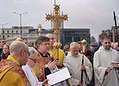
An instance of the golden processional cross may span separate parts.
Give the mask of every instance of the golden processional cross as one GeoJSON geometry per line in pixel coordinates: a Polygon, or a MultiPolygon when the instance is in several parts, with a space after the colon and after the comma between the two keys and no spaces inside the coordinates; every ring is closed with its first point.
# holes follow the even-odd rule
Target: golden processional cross
{"type": "Polygon", "coordinates": [[[63,21],[67,20],[68,18],[68,16],[67,15],[63,15],[63,13],[61,16],[60,11],[60,5],[57,5],[57,4],[56,0],[54,0],[54,8],[53,13],[49,14],[46,15],[46,19],[51,21],[52,28],[53,30],[53,34],[55,34],[57,44],[56,42],[57,46],[56,44],[56,52],[57,50],[56,55],[56,59],[58,60],[59,59],[59,55],[60,41],[60,30],[62,27],[63,21]]]}
{"type": "Polygon", "coordinates": [[[61,25],[63,22],[64,21],[68,19],[68,16],[67,15],[63,15],[63,13],[61,16],[60,11],[60,5],[57,5],[56,0],[54,0],[54,9],[52,14],[48,14],[46,15],[46,19],[51,21],[53,32],[54,33],[56,37],[56,40],[59,44],[60,40],[60,29],[62,28],[61,25]]]}

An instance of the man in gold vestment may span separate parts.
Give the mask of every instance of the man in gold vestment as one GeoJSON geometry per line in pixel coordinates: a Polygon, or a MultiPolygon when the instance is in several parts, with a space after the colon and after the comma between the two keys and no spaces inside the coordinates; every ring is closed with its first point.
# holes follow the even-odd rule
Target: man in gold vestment
{"type": "Polygon", "coordinates": [[[52,57],[51,59],[49,52],[48,54],[49,42],[49,38],[48,38],[44,36],[40,36],[39,38],[38,36],[38,40],[37,38],[35,45],[36,43],[36,47],[38,54],[37,53],[36,57],[34,57],[34,60],[35,64],[33,68],[34,71],[36,75],[40,81],[44,81],[46,79],[46,75],[50,73],[50,70],[48,69],[51,69],[55,67],[55,63],[53,62],[52,61],[52,57]],[[48,70],[47,72],[46,74],[46,70],[48,70]]]}
{"type": "Polygon", "coordinates": [[[14,41],[10,46],[10,54],[6,60],[2,60],[0,64],[0,86],[30,86],[30,85],[21,67],[21,66],[26,64],[28,55],[29,55],[28,51],[28,47],[25,43],[18,41],[14,41]]]}

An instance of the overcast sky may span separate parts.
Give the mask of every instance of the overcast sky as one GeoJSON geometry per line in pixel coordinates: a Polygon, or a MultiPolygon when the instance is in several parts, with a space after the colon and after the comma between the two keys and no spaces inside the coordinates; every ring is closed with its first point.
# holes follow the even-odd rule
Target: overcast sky
{"type": "MultiPolygon", "coordinates": [[[[117,20],[119,25],[119,0],[58,0],[58,3],[60,3],[61,11],[65,12],[64,13],[64,14],[68,14],[69,19],[66,21],[64,26],[67,27],[73,27],[77,28],[81,27],[86,28],[90,28],[91,30],[91,35],[96,36],[96,38],[101,31],[105,29],[111,29],[111,26],[114,25],[113,16],[113,10],[116,11],[116,16],[118,17],[117,20]]],[[[6,27],[10,27],[14,25],[19,25],[19,17],[17,14],[13,14],[13,12],[21,13],[28,12],[28,13],[23,15],[22,24],[25,25],[31,25],[37,28],[38,24],[41,24],[43,28],[50,28],[50,22],[46,21],[45,16],[46,13],[48,13],[52,12],[53,8],[53,4],[54,0],[0,0],[0,24],[2,24],[9,23],[3,26],[6,27]]]]}

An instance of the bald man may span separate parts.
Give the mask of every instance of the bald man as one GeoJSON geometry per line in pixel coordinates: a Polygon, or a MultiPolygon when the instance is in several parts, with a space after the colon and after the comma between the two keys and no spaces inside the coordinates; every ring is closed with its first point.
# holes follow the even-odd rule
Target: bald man
{"type": "Polygon", "coordinates": [[[89,83],[92,77],[92,66],[90,62],[87,57],[86,57],[82,54],[79,53],[79,44],[76,42],[72,42],[70,45],[70,49],[67,56],[66,55],[66,59],[64,61],[64,65],[67,66],[72,76],[71,81],[72,86],[77,86],[81,85],[81,71],[84,70],[86,71],[87,77],[83,72],[83,86],[86,86],[87,83],[89,83]],[[82,64],[82,57],[84,61],[84,64],[82,64]],[[88,80],[88,81],[86,84],[85,82],[88,80]]]}
{"type": "Polygon", "coordinates": [[[0,64],[0,86],[30,86],[30,85],[21,67],[23,65],[25,65],[27,61],[27,57],[29,56],[28,50],[28,46],[24,43],[20,41],[14,41],[10,46],[10,54],[7,59],[2,61],[0,64]]]}

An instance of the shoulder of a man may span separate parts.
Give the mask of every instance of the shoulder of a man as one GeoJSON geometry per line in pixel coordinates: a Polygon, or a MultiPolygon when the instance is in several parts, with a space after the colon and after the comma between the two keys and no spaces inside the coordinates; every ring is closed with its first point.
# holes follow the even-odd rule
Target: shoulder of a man
{"type": "Polygon", "coordinates": [[[60,52],[64,53],[63,49],[59,49],[60,52]]]}
{"type": "Polygon", "coordinates": [[[115,53],[119,54],[119,52],[116,50],[111,48],[112,52],[115,53]]]}
{"type": "Polygon", "coordinates": [[[96,56],[100,54],[102,51],[103,53],[103,50],[102,45],[94,54],[94,56],[96,56]]]}
{"type": "MultiPolygon", "coordinates": [[[[20,67],[21,66],[16,65],[14,62],[7,60],[5,60],[1,62],[0,65],[0,80],[2,85],[2,83],[5,84],[7,78],[7,80],[8,80],[6,84],[7,86],[8,83],[12,83],[10,84],[14,83],[14,84],[17,83],[15,84],[22,83],[23,84],[24,83],[25,84],[25,79],[24,81],[25,76],[24,73],[20,67]]],[[[3,86],[4,86],[4,85],[3,84],[3,86]]],[[[14,86],[15,85],[13,85],[13,86],[14,86]]],[[[24,86],[25,86],[25,85],[24,85],[24,86]]]]}
{"type": "Polygon", "coordinates": [[[11,69],[14,67],[13,63],[11,61],[7,60],[2,60],[0,63],[0,79],[11,69]]]}

